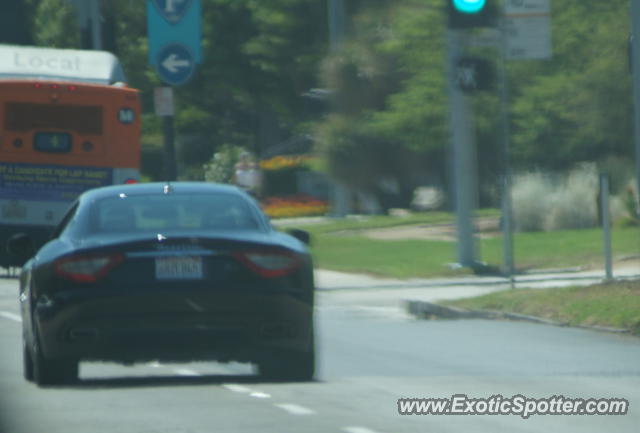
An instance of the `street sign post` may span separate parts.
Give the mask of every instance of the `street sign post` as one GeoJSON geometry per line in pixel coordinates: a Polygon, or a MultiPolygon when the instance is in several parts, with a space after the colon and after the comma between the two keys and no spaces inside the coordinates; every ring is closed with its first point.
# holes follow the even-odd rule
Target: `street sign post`
{"type": "Polygon", "coordinates": [[[201,44],[202,35],[201,26],[201,13],[200,0],[147,0],[148,49],[149,63],[154,66],[160,50],[172,43],[180,43],[186,46],[191,52],[196,64],[202,63],[201,44]]]}
{"type": "Polygon", "coordinates": [[[174,24],[180,21],[185,15],[191,5],[192,0],[153,0],[152,3],[157,9],[160,14],[170,23],[174,24]]]}
{"type": "Polygon", "coordinates": [[[550,5],[549,0],[506,0],[504,5],[505,11],[505,28],[507,40],[507,58],[511,60],[538,59],[548,59],[552,57],[551,27],[550,20],[550,5]]]}
{"type": "MultiPolygon", "coordinates": [[[[149,63],[154,66],[162,81],[173,86],[185,84],[193,75],[196,65],[202,61],[201,46],[201,17],[200,0],[147,0],[147,17],[149,56],[149,63]]],[[[162,110],[163,118],[164,148],[164,166],[166,180],[171,181],[177,179],[177,167],[175,155],[173,117],[173,106],[169,109],[162,110]]],[[[164,90],[159,96],[169,96],[164,90]]]]}
{"type": "Polygon", "coordinates": [[[550,0],[505,0],[504,6],[506,15],[549,15],[550,11],[550,0]]]}
{"type": "Polygon", "coordinates": [[[501,32],[500,63],[499,72],[501,109],[503,177],[502,182],[502,218],[504,271],[510,280],[511,288],[514,289],[514,277],[515,267],[513,253],[512,183],[512,175],[510,151],[509,90],[506,68],[507,60],[544,59],[551,59],[552,53],[550,15],[550,0],[505,0],[503,18],[501,25],[501,32]]]}
{"type": "Polygon", "coordinates": [[[174,116],[174,108],[173,87],[158,87],[154,89],[154,102],[155,114],[160,117],[174,116]]]}

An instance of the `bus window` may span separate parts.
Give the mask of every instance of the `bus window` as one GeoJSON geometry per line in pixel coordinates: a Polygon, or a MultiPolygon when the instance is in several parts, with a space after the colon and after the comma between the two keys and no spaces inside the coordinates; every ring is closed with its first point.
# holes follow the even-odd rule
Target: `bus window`
{"type": "Polygon", "coordinates": [[[74,131],[80,134],[93,135],[101,135],[103,128],[103,107],[80,105],[54,105],[12,102],[6,104],[5,121],[5,129],[9,131],[30,131],[40,129],[60,129],[74,131]]]}

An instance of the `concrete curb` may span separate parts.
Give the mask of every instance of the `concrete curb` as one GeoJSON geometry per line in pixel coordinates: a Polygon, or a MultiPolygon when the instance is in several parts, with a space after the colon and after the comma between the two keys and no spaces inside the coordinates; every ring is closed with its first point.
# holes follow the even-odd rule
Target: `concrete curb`
{"type": "MultiPolygon", "coordinates": [[[[408,313],[419,319],[427,320],[432,319],[475,319],[498,320],[509,320],[524,321],[555,326],[567,327],[571,325],[566,322],[553,321],[535,316],[526,315],[517,313],[488,310],[468,310],[455,307],[450,307],[423,301],[406,300],[405,306],[408,313]]],[[[631,333],[631,329],[598,326],[582,325],[571,326],[573,327],[582,329],[621,334],[631,333]]]]}
{"type": "MultiPolygon", "coordinates": [[[[317,289],[325,291],[339,290],[378,289],[408,289],[412,288],[453,287],[509,285],[511,281],[507,278],[501,277],[465,277],[458,279],[431,279],[384,282],[379,284],[373,283],[368,284],[323,286],[319,283],[317,289]]],[[[515,278],[514,281],[516,288],[531,288],[530,284],[543,283],[549,281],[559,275],[550,275],[543,277],[537,277],[533,275],[527,279],[526,275],[519,278],[515,278]]],[[[562,275],[559,279],[565,282],[592,282],[595,284],[607,282],[605,277],[597,275],[580,275],[570,276],[562,275]]],[[[615,281],[623,281],[640,279],[640,274],[624,275],[615,277],[615,281]]]]}

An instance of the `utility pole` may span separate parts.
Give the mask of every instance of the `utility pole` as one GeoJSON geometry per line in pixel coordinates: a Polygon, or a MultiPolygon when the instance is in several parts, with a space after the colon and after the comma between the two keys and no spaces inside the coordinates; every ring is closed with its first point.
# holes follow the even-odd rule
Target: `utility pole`
{"type": "Polygon", "coordinates": [[[102,26],[102,22],[100,8],[100,0],[90,0],[90,21],[91,25],[92,47],[93,50],[103,50],[102,26]]]}
{"type": "Polygon", "coordinates": [[[75,6],[82,37],[82,48],[86,49],[99,50],[103,50],[102,35],[102,22],[100,8],[100,0],[68,0],[75,6]]]}
{"type": "MultiPolygon", "coordinates": [[[[346,30],[346,17],[344,0],[328,0],[328,17],[329,37],[330,49],[332,53],[336,52],[344,41],[346,30]]],[[[339,217],[343,217],[351,212],[350,197],[350,192],[347,186],[334,180],[331,195],[331,204],[333,216],[339,217]]]]}
{"type": "Polygon", "coordinates": [[[328,0],[328,15],[329,37],[330,47],[332,52],[336,51],[345,38],[345,9],[344,0],[328,0]]]}

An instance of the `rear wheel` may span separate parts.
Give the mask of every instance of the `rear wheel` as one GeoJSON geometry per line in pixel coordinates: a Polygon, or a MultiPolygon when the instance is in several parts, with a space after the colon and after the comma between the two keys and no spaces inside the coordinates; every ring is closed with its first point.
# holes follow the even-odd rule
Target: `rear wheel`
{"type": "Polygon", "coordinates": [[[26,381],[33,382],[34,380],[34,370],[32,356],[25,339],[23,338],[23,374],[26,381]]]}
{"type": "Polygon", "coordinates": [[[33,379],[39,386],[48,385],[55,385],[72,383],[77,381],[79,371],[78,360],[65,358],[61,359],[49,359],[44,357],[40,349],[36,346],[34,353],[31,359],[33,368],[33,379]]]}
{"type": "Polygon", "coordinates": [[[258,362],[258,372],[261,377],[267,380],[284,381],[299,381],[301,382],[313,380],[315,369],[315,346],[312,339],[309,351],[279,350],[270,353],[258,362]]]}

